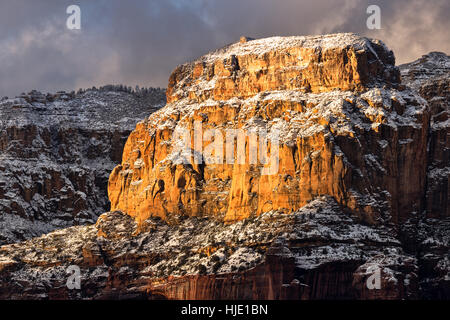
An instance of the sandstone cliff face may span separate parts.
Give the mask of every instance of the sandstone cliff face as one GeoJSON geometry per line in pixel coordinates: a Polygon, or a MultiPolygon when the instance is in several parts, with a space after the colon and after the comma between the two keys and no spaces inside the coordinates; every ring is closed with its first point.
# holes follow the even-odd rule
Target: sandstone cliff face
{"type": "Polygon", "coordinates": [[[79,224],[94,223],[100,213],[110,210],[106,189],[109,173],[120,160],[125,140],[136,123],[163,104],[165,99],[163,90],[143,90],[141,94],[117,90],[111,86],[100,89],[76,93],[43,94],[34,91],[13,99],[1,99],[0,104],[0,244],[24,240],[57,229],[79,224]]]}
{"type": "Polygon", "coordinates": [[[137,126],[130,136],[124,149],[122,164],[114,169],[109,180],[109,195],[113,210],[122,210],[142,221],[151,216],[158,216],[169,220],[173,215],[211,216],[229,223],[272,210],[295,211],[316,197],[325,194],[333,196],[340,204],[370,223],[405,220],[411,211],[421,211],[425,181],[427,136],[429,117],[424,99],[400,85],[398,69],[394,65],[393,54],[381,43],[348,33],[319,37],[270,38],[232,45],[176,69],[170,78],[167,94],[168,105],[137,126]],[[264,130],[270,135],[279,134],[279,169],[276,175],[260,175],[261,165],[251,165],[248,157],[249,137],[246,141],[247,158],[244,164],[209,164],[204,153],[201,164],[196,164],[193,157],[186,156],[187,163],[180,164],[173,160],[185,156],[177,153],[178,139],[172,139],[173,133],[182,128],[190,129],[193,142],[195,121],[201,122],[203,129],[220,129],[224,138],[226,129],[264,130]]]}
{"type": "Polygon", "coordinates": [[[247,219],[231,225],[226,225],[213,219],[191,218],[181,219],[176,226],[171,226],[159,219],[151,218],[139,226],[130,216],[119,212],[108,213],[101,216],[95,226],[82,226],[65,229],[22,243],[0,247],[0,299],[79,299],[83,298],[110,299],[140,298],[153,299],[348,299],[362,297],[369,273],[362,271],[355,272],[357,267],[365,262],[380,268],[383,282],[389,290],[379,291],[378,297],[391,299],[414,298],[417,293],[417,275],[414,257],[404,253],[391,228],[365,226],[346,215],[331,197],[320,197],[296,212],[290,213],[269,212],[252,219],[247,219]],[[69,290],[65,284],[69,276],[66,271],[70,265],[80,266],[81,290],[69,290]]]}

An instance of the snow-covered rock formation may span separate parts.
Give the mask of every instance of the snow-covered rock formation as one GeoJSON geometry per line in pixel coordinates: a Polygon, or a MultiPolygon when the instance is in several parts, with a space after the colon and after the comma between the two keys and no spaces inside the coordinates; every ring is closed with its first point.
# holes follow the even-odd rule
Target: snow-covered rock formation
{"type": "Polygon", "coordinates": [[[136,123],[165,104],[165,91],[158,89],[141,89],[137,91],[117,86],[106,86],[99,89],[80,90],[77,94],[63,92],[45,95],[36,91],[10,99],[4,98],[0,100],[0,245],[27,239],[61,228],[95,222],[99,214],[109,210],[110,205],[107,197],[106,188],[109,173],[116,164],[120,162],[124,144],[131,130],[135,127],[136,123]]]}
{"type": "MultiPolygon", "coordinates": [[[[71,227],[20,243],[0,247],[0,298],[43,298],[254,299],[406,299],[450,297],[449,226],[442,179],[433,180],[431,171],[449,166],[444,114],[448,109],[448,95],[433,84],[433,63],[418,63],[413,66],[424,77],[408,78],[409,71],[403,73],[403,84],[393,54],[382,42],[347,33],[312,37],[273,38],[249,41],[244,39],[177,68],[170,78],[167,93],[168,104],[139,123],[129,137],[123,151],[122,163],[113,170],[109,180],[109,193],[113,211],[101,215],[95,225],[71,227]],[[261,175],[264,164],[195,162],[194,157],[207,158],[207,154],[189,147],[191,140],[183,142],[189,153],[180,152],[172,134],[178,128],[193,130],[200,121],[205,129],[239,129],[262,128],[270,135],[279,132],[279,172],[261,175]],[[81,289],[68,289],[68,266],[80,267],[81,289]],[[428,187],[438,188],[430,194],[428,187]],[[183,156],[186,162],[176,162],[183,156]],[[434,200],[432,193],[441,195],[434,200]]],[[[442,72],[444,89],[450,76],[442,72]]]]}

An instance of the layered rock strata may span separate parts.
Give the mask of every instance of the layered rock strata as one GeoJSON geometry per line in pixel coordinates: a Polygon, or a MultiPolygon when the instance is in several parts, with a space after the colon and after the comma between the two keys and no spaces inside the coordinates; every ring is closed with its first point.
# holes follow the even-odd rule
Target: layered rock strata
{"type": "Polygon", "coordinates": [[[0,244],[25,240],[58,229],[79,224],[94,223],[100,213],[108,211],[110,207],[106,189],[108,177],[112,168],[120,162],[124,144],[130,132],[140,120],[165,103],[164,90],[154,89],[142,89],[137,92],[115,86],[106,86],[99,89],[81,90],[77,94],[63,92],[45,95],[36,91],[11,99],[4,98],[0,102],[0,244]]]}
{"type": "Polygon", "coordinates": [[[8,299],[227,299],[350,299],[365,297],[366,283],[371,273],[366,271],[368,265],[379,267],[383,289],[371,294],[378,298],[388,299],[413,298],[417,296],[417,274],[415,257],[405,253],[389,227],[377,228],[360,224],[343,212],[332,197],[320,197],[296,212],[286,214],[273,211],[228,226],[215,220],[194,217],[181,219],[175,227],[159,219],[149,218],[140,226],[128,215],[118,212],[113,212],[102,215],[95,226],[82,226],[65,229],[22,243],[0,247],[0,298],[8,299]],[[71,264],[80,267],[80,290],[70,290],[67,286],[71,264]]]}

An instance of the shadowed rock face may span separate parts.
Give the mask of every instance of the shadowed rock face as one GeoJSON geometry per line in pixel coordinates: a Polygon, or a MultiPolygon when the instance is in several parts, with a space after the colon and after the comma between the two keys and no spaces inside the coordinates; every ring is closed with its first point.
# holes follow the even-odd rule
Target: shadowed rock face
{"type": "Polygon", "coordinates": [[[426,102],[414,92],[403,88],[399,82],[399,71],[394,65],[393,54],[381,42],[359,37],[353,34],[339,34],[319,37],[272,38],[234,44],[176,69],[170,78],[167,96],[170,103],[137,126],[130,136],[124,149],[122,164],[114,169],[109,180],[109,195],[113,210],[121,210],[142,221],[153,215],[170,220],[172,215],[209,216],[229,223],[272,210],[294,211],[316,197],[326,194],[334,197],[338,203],[371,224],[390,220],[403,222],[412,210],[421,211],[426,169],[426,143],[429,119],[426,102]],[[201,165],[188,156],[184,165],[173,160],[179,158],[179,139],[172,138],[173,134],[184,128],[190,129],[192,142],[196,137],[193,129],[196,121],[202,122],[203,130],[218,129],[224,141],[229,129],[263,130],[270,136],[279,135],[279,169],[275,175],[261,175],[261,165],[250,164],[248,153],[250,141],[246,137],[246,164],[230,164],[208,164],[204,153],[201,165]],[[234,66],[233,70],[226,72],[226,66],[234,66]]]}
{"type": "Polygon", "coordinates": [[[130,132],[138,122],[163,104],[165,99],[163,90],[142,90],[139,94],[117,90],[112,86],[76,93],[61,93],[44,95],[35,90],[14,99],[1,99],[0,104],[0,244],[22,241],[58,229],[70,226],[95,222],[99,214],[109,210],[110,206],[107,196],[106,185],[111,169],[120,162],[124,144],[130,132]]]}
{"type": "Polygon", "coordinates": [[[405,225],[402,237],[406,238],[405,242],[409,243],[409,247],[413,247],[418,257],[419,274],[422,279],[420,284],[425,297],[430,298],[436,297],[444,299],[450,297],[450,262],[449,258],[450,254],[449,238],[450,232],[450,96],[450,57],[443,53],[432,52],[411,63],[400,66],[403,82],[415,89],[428,101],[430,113],[430,125],[427,148],[428,152],[428,159],[425,204],[425,211],[417,217],[413,217],[405,225]]]}
{"type": "MultiPolygon", "coordinates": [[[[447,100],[436,97],[433,81],[424,76],[417,82],[403,75],[404,84],[400,84],[392,53],[382,43],[348,34],[315,37],[274,38],[242,42],[224,48],[176,69],[171,77],[167,95],[169,104],[138,124],[125,145],[122,163],[112,171],[108,187],[113,211],[101,215],[95,225],[68,228],[20,243],[0,247],[0,298],[12,299],[139,299],[450,299],[450,263],[449,259],[450,223],[441,202],[430,200],[430,171],[443,166],[445,151],[430,147],[430,141],[442,146],[443,133],[433,136],[434,124],[442,122],[439,114],[448,109],[447,100]],[[186,164],[178,164],[173,160],[181,156],[173,147],[172,132],[186,126],[190,131],[198,119],[204,128],[264,128],[269,134],[280,130],[279,173],[272,176],[261,176],[262,165],[228,164],[197,164],[188,156],[186,164]],[[79,266],[81,273],[81,290],[68,290],[66,269],[71,265],[79,266]],[[422,81],[427,81],[431,89],[422,89],[422,81]]],[[[428,76],[435,66],[418,61],[414,66],[428,76]]]]}

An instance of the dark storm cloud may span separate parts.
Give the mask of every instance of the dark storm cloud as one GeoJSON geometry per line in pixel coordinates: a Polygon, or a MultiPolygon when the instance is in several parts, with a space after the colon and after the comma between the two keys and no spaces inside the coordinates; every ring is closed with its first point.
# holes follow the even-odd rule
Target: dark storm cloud
{"type": "Polygon", "coordinates": [[[264,37],[275,35],[298,35],[337,32],[354,32],[383,40],[396,54],[399,63],[410,61],[430,51],[438,50],[450,52],[449,20],[450,4],[449,0],[420,1],[402,0],[390,1],[349,0],[345,1],[321,0],[187,0],[120,1],[116,0],[83,0],[79,1],[51,0],[44,1],[2,0],[0,4],[0,95],[14,95],[34,88],[43,91],[69,90],[111,83],[147,86],[166,86],[169,74],[177,65],[228,43],[237,41],[241,35],[264,37]],[[82,11],[82,31],[70,31],[65,28],[66,9],[69,4],[78,4],[82,11]],[[382,29],[371,31],[366,28],[366,9],[369,4],[378,4],[382,11],[382,29]]]}

